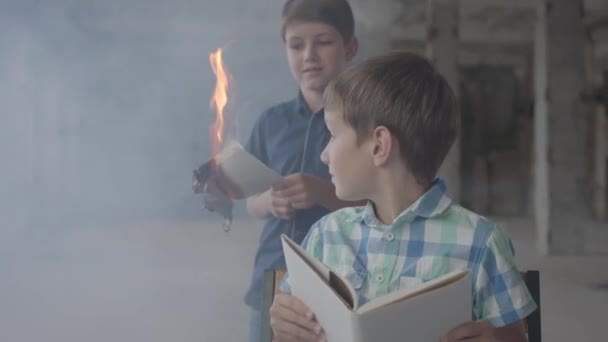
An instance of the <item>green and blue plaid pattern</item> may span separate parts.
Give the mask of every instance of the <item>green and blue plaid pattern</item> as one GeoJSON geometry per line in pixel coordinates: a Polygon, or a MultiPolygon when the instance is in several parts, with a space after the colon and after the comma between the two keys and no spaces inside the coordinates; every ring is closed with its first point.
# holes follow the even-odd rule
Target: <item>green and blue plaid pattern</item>
{"type": "MultiPolygon", "coordinates": [[[[442,179],[436,179],[428,191],[389,225],[382,224],[377,218],[371,203],[364,207],[346,208],[329,214],[314,224],[302,244],[307,251],[335,272],[348,279],[357,292],[361,304],[399,289],[418,285],[455,270],[470,269],[472,276],[473,319],[485,319],[497,328],[523,319],[535,310],[536,306],[514,262],[512,245],[507,236],[493,223],[485,218],[454,204],[446,194],[446,187],[442,179]]],[[[288,278],[281,283],[281,290],[289,292],[288,278]]]]}

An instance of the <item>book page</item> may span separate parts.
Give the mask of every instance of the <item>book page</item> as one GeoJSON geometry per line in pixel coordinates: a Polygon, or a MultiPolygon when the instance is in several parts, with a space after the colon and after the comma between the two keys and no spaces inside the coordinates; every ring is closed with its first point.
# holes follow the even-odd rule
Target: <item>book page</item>
{"type": "MultiPolygon", "coordinates": [[[[298,245],[286,236],[282,234],[282,241],[289,277],[289,282],[292,294],[300,299],[310,308],[325,331],[328,341],[354,341],[352,322],[355,315],[350,306],[330,285],[330,271],[319,262],[315,260],[298,245]]],[[[351,287],[348,291],[353,291],[351,287]]]]}
{"type": "Polygon", "coordinates": [[[423,293],[435,290],[441,287],[447,286],[453,283],[461,280],[469,274],[469,272],[465,270],[463,271],[453,271],[435,279],[421,284],[413,288],[407,288],[398,290],[381,297],[375,299],[358,308],[357,313],[362,314],[379,308],[385,306],[414,297],[423,293]]]}
{"type": "Polygon", "coordinates": [[[329,283],[330,277],[330,272],[328,268],[323,264],[315,258],[309,255],[300,245],[296,243],[290,238],[287,235],[283,234],[281,236],[283,246],[284,254],[290,253],[294,253],[298,256],[327,283],[329,283]]]}
{"type": "Polygon", "coordinates": [[[355,324],[354,341],[359,342],[392,341],[438,341],[440,337],[461,324],[470,321],[472,317],[472,301],[470,276],[468,272],[466,275],[456,281],[429,291],[419,293],[402,301],[398,301],[358,315],[355,324]]]}
{"type": "Polygon", "coordinates": [[[238,143],[234,142],[227,145],[215,158],[217,164],[218,172],[221,176],[226,178],[227,183],[236,190],[235,192],[239,198],[245,198],[268,190],[281,176],[243,149],[238,143]]]}
{"type": "Polygon", "coordinates": [[[330,286],[343,301],[346,306],[350,309],[356,308],[358,304],[358,296],[350,283],[334,272],[330,270],[321,262],[306,252],[303,248],[288,237],[287,235],[283,234],[282,238],[289,246],[297,254],[330,286]]]}

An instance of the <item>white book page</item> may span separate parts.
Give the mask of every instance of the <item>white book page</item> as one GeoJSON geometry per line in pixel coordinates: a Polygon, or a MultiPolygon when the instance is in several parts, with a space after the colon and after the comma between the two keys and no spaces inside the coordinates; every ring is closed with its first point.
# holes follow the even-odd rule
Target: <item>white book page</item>
{"type": "MultiPolygon", "coordinates": [[[[307,260],[299,254],[304,250],[283,234],[282,240],[286,263],[289,276],[289,283],[292,294],[300,299],[312,310],[321,326],[324,328],[328,341],[354,341],[352,322],[353,322],[355,314],[345,302],[329,285],[329,270],[321,264],[320,273],[312,268],[313,260],[307,260]]],[[[306,254],[309,259],[313,259],[306,254]]]]}
{"type": "Polygon", "coordinates": [[[357,315],[357,320],[354,324],[355,328],[355,341],[360,342],[391,341],[438,341],[440,337],[459,325],[471,320],[472,314],[471,284],[469,274],[463,278],[446,286],[440,287],[428,292],[424,292],[404,300],[357,315]]]}
{"type": "Polygon", "coordinates": [[[215,158],[220,173],[239,189],[244,198],[263,192],[271,188],[271,187],[281,176],[243,149],[238,143],[234,142],[227,145],[215,158]]]}
{"type": "Polygon", "coordinates": [[[377,298],[365,304],[357,309],[357,313],[362,314],[396,302],[403,301],[426,292],[432,291],[444,286],[447,286],[455,282],[463,280],[470,273],[467,271],[453,271],[435,279],[421,284],[413,288],[406,288],[392,292],[382,297],[377,298]]]}

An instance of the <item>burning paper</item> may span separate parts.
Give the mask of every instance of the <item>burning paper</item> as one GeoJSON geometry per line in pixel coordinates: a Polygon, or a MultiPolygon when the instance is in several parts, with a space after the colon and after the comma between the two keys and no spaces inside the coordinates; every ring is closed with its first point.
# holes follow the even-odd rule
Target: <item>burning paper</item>
{"type": "Polygon", "coordinates": [[[202,193],[204,197],[204,208],[220,213],[224,218],[224,227],[226,231],[230,229],[232,218],[233,200],[243,199],[269,189],[280,176],[247,152],[236,142],[225,143],[224,139],[225,129],[225,110],[228,103],[228,91],[230,77],[225,68],[222,57],[222,48],[210,54],[210,63],[216,78],[215,90],[210,103],[210,108],[216,112],[216,121],[210,128],[211,159],[193,171],[193,189],[195,193],[202,193]]]}

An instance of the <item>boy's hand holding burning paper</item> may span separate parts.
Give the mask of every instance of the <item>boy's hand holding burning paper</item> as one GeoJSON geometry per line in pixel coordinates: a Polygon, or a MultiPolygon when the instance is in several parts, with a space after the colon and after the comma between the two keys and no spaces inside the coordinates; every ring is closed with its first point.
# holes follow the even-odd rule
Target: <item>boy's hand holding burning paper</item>
{"type": "Polygon", "coordinates": [[[193,181],[192,188],[195,194],[203,194],[203,207],[212,212],[219,212],[225,219],[223,226],[226,231],[230,229],[232,218],[233,202],[231,198],[223,191],[218,183],[218,178],[215,172],[214,160],[212,159],[193,171],[193,181]]]}

